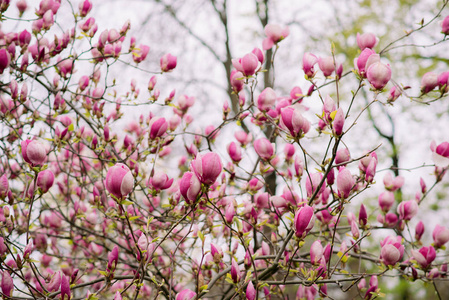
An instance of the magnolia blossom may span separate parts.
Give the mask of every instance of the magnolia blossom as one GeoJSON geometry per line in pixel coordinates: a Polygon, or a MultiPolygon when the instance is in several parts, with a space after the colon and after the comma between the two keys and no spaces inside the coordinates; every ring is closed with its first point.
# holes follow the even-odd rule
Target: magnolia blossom
{"type": "Polygon", "coordinates": [[[110,168],[109,169],[106,178],[105,184],[108,191],[114,196],[119,199],[127,196],[132,190],[134,186],[134,179],[132,174],[129,168],[125,165],[121,163],[117,163],[117,164],[110,168]]]}
{"type": "Polygon", "coordinates": [[[267,37],[263,41],[263,49],[266,50],[270,49],[276,44],[281,41],[289,35],[289,31],[288,27],[282,28],[279,25],[275,24],[268,24],[267,26],[266,24],[264,31],[267,37]]]}

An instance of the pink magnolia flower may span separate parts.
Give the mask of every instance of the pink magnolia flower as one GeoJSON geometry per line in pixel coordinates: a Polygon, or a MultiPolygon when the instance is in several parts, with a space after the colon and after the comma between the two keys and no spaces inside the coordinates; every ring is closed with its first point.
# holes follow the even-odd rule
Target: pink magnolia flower
{"type": "Polygon", "coordinates": [[[351,160],[351,156],[349,151],[348,148],[344,148],[339,150],[338,150],[336,154],[335,160],[335,164],[341,164],[347,162],[351,160]]]}
{"type": "Polygon", "coordinates": [[[132,174],[129,168],[125,165],[121,163],[117,163],[112,167],[110,167],[107,173],[106,178],[106,183],[105,181],[106,188],[112,195],[119,199],[126,197],[132,190],[134,186],[134,179],[132,174]]]}
{"type": "Polygon", "coordinates": [[[378,38],[372,33],[366,33],[359,35],[361,34],[357,33],[357,44],[361,50],[364,50],[366,48],[370,48],[370,49],[374,48],[377,44],[378,42],[378,38]]]}
{"type": "Polygon", "coordinates": [[[1,48],[0,51],[0,74],[3,74],[3,71],[7,68],[9,67],[11,61],[11,57],[9,53],[6,48],[1,48]]]}
{"type": "Polygon", "coordinates": [[[288,27],[282,28],[278,25],[276,24],[268,24],[267,26],[266,24],[264,31],[267,37],[263,40],[262,47],[263,45],[263,50],[267,50],[272,48],[273,46],[281,41],[289,35],[289,31],[288,27]]]}
{"type": "Polygon", "coordinates": [[[197,294],[189,289],[185,289],[176,295],[176,300],[191,300],[195,298],[197,294]]]}
{"type": "Polygon", "coordinates": [[[383,182],[386,189],[390,191],[395,191],[399,189],[403,186],[404,182],[404,178],[402,176],[398,176],[394,178],[393,177],[391,173],[386,173],[383,179],[383,182]]]}
{"type": "Polygon", "coordinates": [[[448,35],[449,33],[449,16],[446,16],[442,22],[441,21],[441,26],[442,28],[441,33],[446,34],[444,35],[448,35]]]}
{"type": "Polygon", "coordinates": [[[150,139],[154,140],[155,139],[165,134],[168,128],[168,123],[164,117],[153,117],[150,121],[148,126],[149,126],[150,139]]]}
{"type": "Polygon", "coordinates": [[[160,60],[160,66],[162,71],[164,72],[168,72],[176,68],[177,62],[177,57],[172,55],[169,53],[164,55],[163,55],[160,60]]]}
{"type": "Polygon", "coordinates": [[[313,242],[310,249],[310,259],[312,264],[314,265],[318,265],[323,255],[324,250],[322,244],[321,246],[321,241],[317,240],[318,241],[313,242]]]}
{"type": "Polygon", "coordinates": [[[200,182],[206,185],[212,185],[216,180],[220,174],[222,170],[222,164],[219,156],[216,153],[211,152],[204,154],[198,154],[191,164],[193,170],[198,178],[200,182]]]}
{"type": "Polygon", "coordinates": [[[330,56],[326,56],[328,57],[319,57],[318,60],[318,65],[321,70],[323,73],[323,75],[327,77],[332,75],[332,74],[335,70],[334,58],[330,56]]]}
{"type": "Polygon", "coordinates": [[[307,205],[305,205],[297,210],[297,211],[294,218],[294,224],[295,232],[296,236],[300,238],[304,238],[313,227],[314,226],[315,218],[314,212],[313,208],[307,205]]]}
{"type": "Polygon", "coordinates": [[[355,184],[355,180],[352,175],[351,172],[344,167],[341,167],[337,176],[337,187],[339,194],[340,197],[344,198],[348,198],[355,184]]]}
{"type": "Polygon", "coordinates": [[[395,201],[394,195],[392,192],[388,191],[381,193],[378,198],[379,204],[380,207],[383,212],[388,212],[394,203],[395,201]]]}
{"type": "Polygon", "coordinates": [[[434,241],[434,245],[436,248],[440,248],[441,247],[449,241],[449,229],[443,226],[437,225],[436,226],[432,234],[433,239],[434,241]]]}
{"type": "Polygon", "coordinates": [[[314,65],[318,62],[318,59],[314,54],[307,52],[303,54],[303,70],[307,77],[312,78],[314,77],[315,73],[314,69],[314,65]]]}
{"type": "Polygon", "coordinates": [[[231,60],[234,67],[238,71],[242,73],[242,74],[246,76],[250,76],[254,75],[256,71],[259,67],[259,60],[258,58],[255,54],[251,53],[247,53],[243,58],[235,59],[231,60]]]}
{"type": "Polygon", "coordinates": [[[3,272],[1,284],[2,293],[7,297],[11,297],[14,289],[14,285],[13,280],[7,270],[4,270],[3,272]]]}
{"type": "Polygon", "coordinates": [[[252,140],[252,134],[250,133],[247,134],[245,131],[238,131],[234,133],[234,136],[237,140],[243,147],[250,143],[252,140]]]}
{"type": "Polygon", "coordinates": [[[47,154],[45,149],[43,145],[40,143],[34,140],[33,141],[29,140],[26,140],[21,142],[22,152],[23,159],[28,163],[34,166],[42,166],[45,162],[47,158],[47,154]]]}
{"type": "Polygon", "coordinates": [[[108,260],[107,269],[113,272],[114,271],[115,271],[118,261],[119,255],[119,250],[117,245],[115,245],[112,250],[112,251],[108,253],[108,260]]]}
{"type": "Polygon", "coordinates": [[[230,157],[234,163],[237,163],[241,161],[242,157],[241,148],[235,142],[231,142],[227,147],[227,150],[230,157]]]}
{"type": "Polygon", "coordinates": [[[261,138],[255,141],[254,142],[254,148],[256,152],[262,159],[266,160],[270,160],[274,155],[274,148],[272,143],[266,138],[261,138]]]}
{"type": "Polygon", "coordinates": [[[289,130],[291,135],[296,138],[300,138],[309,131],[310,127],[309,121],[301,115],[300,111],[291,106],[289,106],[281,109],[281,120],[283,125],[289,130]]]}
{"type": "Polygon", "coordinates": [[[244,79],[244,74],[241,72],[234,70],[232,70],[231,73],[230,78],[230,82],[234,92],[237,93],[239,93],[243,88],[244,84],[243,77],[244,79]]]}
{"type": "Polygon", "coordinates": [[[415,230],[415,238],[417,241],[421,240],[421,238],[425,230],[425,227],[422,221],[421,221],[416,225],[415,230]]]}
{"type": "Polygon", "coordinates": [[[410,220],[417,214],[418,210],[418,203],[414,200],[410,200],[408,201],[404,201],[399,204],[397,210],[401,220],[405,220],[406,221],[410,220]]]}
{"type": "Polygon", "coordinates": [[[188,204],[193,204],[197,199],[197,198],[201,191],[201,183],[193,172],[185,172],[179,183],[179,189],[181,194],[185,199],[188,204]]]}
{"type": "Polygon", "coordinates": [[[366,71],[371,64],[380,60],[379,56],[372,50],[368,48],[365,48],[361,53],[358,58],[354,59],[354,63],[359,74],[364,78],[366,77],[366,71]],[[370,59],[371,55],[373,58],[370,59]],[[374,56],[372,55],[376,55],[377,56],[374,56]]]}
{"type": "Polygon", "coordinates": [[[436,73],[432,72],[428,72],[424,74],[421,80],[421,92],[424,94],[426,94],[433,90],[434,88],[438,86],[438,76],[436,73]]]}
{"type": "Polygon", "coordinates": [[[380,258],[385,265],[393,265],[397,263],[398,261],[402,259],[404,252],[404,247],[402,244],[402,238],[399,236],[395,237],[391,236],[387,236],[382,242],[381,240],[381,254],[380,258]]]}
{"type": "Polygon", "coordinates": [[[43,193],[46,193],[52,186],[53,185],[55,176],[54,175],[52,171],[48,169],[47,169],[40,172],[39,173],[37,178],[37,182],[36,184],[38,188],[40,188],[43,193]]]}
{"type": "Polygon", "coordinates": [[[423,247],[418,250],[419,251],[412,249],[411,252],[413,256],[413,257],[423,269],[427,269],[435,259],[436,257],[436,252],[434,248],[435,247],[430,246],[428,247],[423,247]]]}
{"type": "Polygon", "coordinates": [[[83,17],[84,17],[89,13],[92,8],[92,4],[90,0],[85,0],[82,2],[80,2],[79,7],[80,16],[83,17]]]}
{"type": "Polygon", "coordinates": [[[139,63],[143,61],[144,61],[147,56],[150,49],[150,47],[146,45],[140,44],[138,49],[136,49],[136,48],[132,50],[132,55],[134,62],[139,63]]]}
{"type": "Polygon", "coordinates": [[[333,132],[335,135],[336,136],[340,136],[342,135],[345,121],[345,116],[343,110],[340,108],[338,108],[333,121],[332,126],[333,132]]]}
{"type": "Polygon", "coordinates": [[[371,85],[377,90],[381,90],[384,88],[391,78],[391,69],[389,65],[388,64],[386,65],[380,62],[376,62],[376,63],[371,64],[367,70],[367,78],[371,85]]]}
{"type": "Polygon", "coordinates": [[[250,280],[247,286],[246,293],[246,299],[249,300],[254,300],[256,299],[256,295],[257,291],[255,289],[253,284],[251,280],[250,280]]]}
{"type": "MultiPolygon", "coordinates": [[[[323,177],[324,176],[320,173],[314,173],[309,176],[306,177],[306,187],[307,197],[310,198],[314,194],[320,183],[323,177]]],[[[325,184],[323,184],[320,189],[316,196],[318,196],[323,192],[325,188],[325,184]]]]}
{"type": "Polygon", "coordinates": [[[389,95],[387,101],[390,102],[394,102],[397,98],[401,96],[402,92],[400,88],[395,85],[390,90],[389,95]]]}
{"type": "Polygon", "coordinates": [[[263,63],[265,59],[265,58],[264,54],[262,50],[256,47],[252,50],[251,54],[252,53],[257,57],[259,62],[261,63],[259,64],[263,64],[263,63]]]}
{"type": "Polygon", "coordinates": [[[0,178],[0,199],[5,199],[8,194],[9,188],[9,184],[8,179],[6,175],[7,174],[3,174],[0,178]]]}
{"type": "Polygon", "coordinates": [[[257,102],[257,106],[259,110],[263,111],[267,111],[274,106],[275,103],[277,98],[276,94],[273,89],[268,87],[264,89],[258,97],[257,102]]]}
{"type": "Polygon", "coordinates": [[[173,178],[170,179],[165,173],[160,171],[156,171],[149,179],[148,184],[148,186],[154,190],[158,191],[167,189],[171,186],[173,182],[173,178]]]}
{"type": "Polygon", "coordinates": [[[437,146],[435,141],[432,141],[430,147],[430,148],[432,152],[432,158],[436,166],[441,168],[445,168],[449,166],[449,142],[444,142],[440,144],[437,146]]]}

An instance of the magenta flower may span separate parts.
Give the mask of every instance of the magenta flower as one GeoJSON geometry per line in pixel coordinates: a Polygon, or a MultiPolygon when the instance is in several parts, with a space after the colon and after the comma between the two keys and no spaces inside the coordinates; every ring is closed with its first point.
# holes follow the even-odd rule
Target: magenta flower
{"type": "Polygon", "coordinates": [[[82,2],[80,2],[79,7],[80,16],[83,17],[84,17],[89,13],[92,8],[92,4],[90,0],[85,0],[82,2]]]}
{"type": "Polygon", "coordinates": [[[391,78],[391,69],[389,65],[388,64],[386,65],[380,62],[376,62],[376,63],[371,64],[367,70],[367,78],[371,85],[377,90],[381,90],[384,88],[391,78]]]}
{"type": "Polygon", "coordinates": [[[386,192],[381,193],[378,198],[379,205],[382,211],[384,212],[388,212],[394,203],[395,201],[394,195],[393,193],[389,191],[384,191],[386,192]]]}
{"type": "Polygon", "coordinates": [[[437,146],[435,142],[436,141],[432,141],[430,147],[430,148],[432,152],[432,158],[434,162],[437,167],[446,168],[449,164],[449,142],[444,142],[440,144],[437,146]]]}
{"type": "Polygon", "coordinates": [[[176,295],[176,300],[191,300],[196,297],[196,293],[194,292],[189,289],[185,289],[176,295]]]}
{"type": "Polygon", "coordinates": [[[206,185],[212,185],[216,180],[220,174],[222,170],[222,164],[219,156],[216,153],[211,152],[204,154],[198,154],[196,158],[192,161],[191,165],[193,170],[198,178],[200,182],[206,185]]]}
{"type": "Polygon", "coordinates": [[[296,236],[300,238],[304,238],[313,227],[314,226],[315,218],[313,208],[307,205],[306,205],[297,210],[297,211],[294,218],[294,224],[295,232],[296,236]]]}
{"type": "Polygon", "coordinates": [[[322,244],[321,246],[321,241],[317,240],[318,241],[313,242],[310,249],[310,256],[311,264],[314,265],[319,265],[320,261],[323,256],[324,251],[322,244]]]}
{"type": "Polygon", "coordinates": [[[179,182],[179,189],[181,194],[184,198],[188,204],[192,204],[196,201],[198,196],[201,191],[201,183],[193,172],[186,172],[183,176],[179,182]]]}
{"type": "Polygon", "coordinates": [[[381,243],[381,254],[380,258],[385,265],[395,265],[400,259],[401,261],[404,251],[404,247],[402,244],[402,238],[399,236],[396,237],[388,236],[381,243]]]}
{"type": "Polygon", "coordinates": [[[449,229],[443,226],[437,225],[436,226],[432,234],[433,239],[434,241],[434,245],[436,248],[440,248],[441,247],[449,241],[449,229]]]}
{"type": "Polygon", "coordinates": [[[150,49],[150,47],[146,45],[141,44],[138,49],[133,49],[132,52],[133,55],[132,55],[134,62],[139,63],[143,61],[144,61],[147,56],[150,49]]]}
{"type": "Polygon", "coordinates": [[[359,35],[361,34],[357,33],[357,44],[359,48],[363,51],[366,48],[370,48],[370,49],[374,48],[377,44],[378,42],[378,38],[372,33],[366,33],[359,35]]]}
{"type": "Polygon", "coordinates": [[[8,194],[9,188],[9,184],[8,179],[6,175],[7,174],[3,174],[0,178],[0,199],[5,199],[8,194]]]}
{"type": "Polygon", "coordinates": [[[256,298],[256,291],[252,282],[253,281],[249,281],[248,286],[247,284],[246,295],[246,299],[249,300],[255,300],[256,298]]]}
{"type": "Polygon", "coordinates": [[[364,78],[366,77],[366,71],[370,64],[379,61],[380,59],[378,55],[374,57],[368,62],[368,61],[371,56],[377,54],[372,50],[368,48],[365,48],[361,53],[358,58],[354,59],[354,63],[359,74],[364,78]]]}
{"type": "Polygon", "coordinates": [[[333,121],[332,126],[333,132],[335,136],[340,136],[342,135],[345,121],[345,116],[343,110],[340,108],[338,108],[333,121]]]}
{"type": "Polygon", "coordinates": [[[241,149],[239,145],[238,146],[235,142],[231,142],[227,147],[227,150],[230,157],[234,163],[237,163],[241,161],[242,157],[241,149]]]}
{"type": "Polygon", "coordinates": [[[149,127],[150,139],[154,140],[155,139],[165,134],[168,128],[168,123],[164,117],[153,117],[150,121],[148,127],[149,127]]]}
{"type": "Polygon", "coordinates": [[[237,93],[238,93],[243,89],[244,83],[243,79],[244,77],[243,73],[235,70],[232,70],[230,77],[230,82],[234,92],[237,93]]]}
{"type": "Polygon", "coordinates": [[[289,106],[281,109],[281,119],[282,123],[289,131],[292,136],[296,138],[300,138],[309,131],[310,127],[309,121],[301,115],[300,111],[291,106],[289,106]]]}
{"type": "Polygon", "coordinates": [[[12,296],[12,293],[14,289],[14,285],[13,280],[10,275],[8,271],[4,270],[3,273],[1,284],[2,293],[8,298],[12,296]]]}
{"type": "Polygon", "coordinates": [[[417,214],[418,210],[418,203],[414,200],[410,200],[408,201],[404,201],[399,204],[397,208],[397,211],[399,215],[401,220],[405,220],[406,221],[410,220],[417,214]]]}
{"type": "Polygon", "coordinates": [[[176,68],[177,64],[177,57],[172,55],[169,53],[164,55],[163,55],[160,60],[160,66],[162,71],[164,72],[168,72],[176,68]]]}
{"type": "Polygon", "coordinates": [[[110,167],[107,173],[106,178],[106,183],[105,181],[106,188],[110,193],[118,199],[124,198],[132,191],[134,184],[134,179],[132,174],[129,168],[125,165],[121,163],[117,163],[112,167],[110,167]]]}
{"type": "Polygon", "coordinates": [[[52,186],[53,185],[55,176],[54,175],[52,171],[48,169],[47,169],[40,172],[39,173],[37,177],[37,187],[41,189],[42,193],[46,193],[52,186]]]}
{"type": "Polygon", "coordinates": [[[325,77],[331,76],[332,74],[335,70],[334,58],[330,56],[326,57],[319,57],[318,60],[318,65],[322,72],[325,77]]]}
{"type": "Polygon", "coordinates": [[[152,190],[158,191],[167,189],[172,185],[173,181],[173,178],[170,179],[165,173],[158,171],[157,171],[149,178],[148,185],[152,190]]]}
{"type": "MultiPolygon", "coordinates": [[[[319,185],[323,177],[324,176],[320,173],[314,173],[309,176],[306,177],[306,188],[307,196],[308,198],[312,197],[313,193],[315,192],[319,185]]],[[[316,196],[318,196],[323,192],[325,188],[325,184],[323,184],[320,189],[316,196]]]]}
{"type": "Polygon", "coordinates": [[[444,35],[448,35],[449,33],[449,16],[446,16],[442,22],[441,21],[441,26],[442,28],[441,33],[446,34],[444,35]]]}
{"type": "Polygon", "coordinates": [[[318,62],[318,59],[314,54],[307,52],[303,54],[303,70],[307,77],[312,78],[314,77],[315,73],[314,69],[314,65],[318,62]]]}
{"type": "Polygon", "coordinates": [[[274,148],[272,143],[266,138],[261,138],[254,141],[254,148],[257,154],[264,160],[270,160],[274,155],[274,148]]]}
{"type": "Polygon", "coordinates": [[[434,88],[438,86],[439,81],[438,80],[438,76],[436,73],[430,72],[428,72],[424,74],[421,80],[421,92],[424,94],[426,94],[433,90],[434,88]]]}
{"type": "Polygon", "coordinates": [[[428,247],[423,247],[418,250],[419,251],[412,249],[411,252],[413,256],[413,257],[423,269],[427,269],[435,259],[436,257],[436,252],[434,248],[435,247],[430,246],[428,247]]]}
{"type": "Polygon", "coordinates": [[[1,48],[0,51],[0,74],[3,74],[3,71],[7,68],[8,68],[11,61],[11,57],[9,53],[6,48],[1,48]]]}
{"type": "Polygon", "coordinates": [[[289,35],[289,31],[288,27],[286,27],[282,29],[279,25],[275,24],[269,24],[265,26],[264,31],[267,37],[263,40],[262,47],[263,45],[263,50],[267,50],[272,48],[273,46],[281,41],[289,35]]]}
{"type": "Polygon", "coordinates": [[[115,245],[110,253],[108,253],[108,260],[107,269],[112,272],[115,271],[118,261],[119,252],[118,247],[119,246],[115,245]]]}
{"type": "Polygon", "coordinates": [[[340,197],[344,198],[348,198],[355,184],[355,180],[352,175],[351,172],[344,167],[341,167],[337,176],[337,186],[338,192],[340,197]]]}
{"type": "Polygon", "coordinates": [[[258,57],[254,54],[252,53],[248,53],[242,58],[237,59],[233,59],[232,62],[233,65],[236,70],[242,73],[246,76],[250,76],[254,75],[256,71],[259,67],[259,61],[258,57]]]}
{"type": "Polygon", "coordinates": [[[23,159],[28,163],[32,165],[33,166],[42,166],[45,162],[47,158],[47,154],[45,149],[43,145],[40,143],[34,140],[33,141],[29,140],[26,140],[21,142],[22,152],[23,159]]]}
{"type": "Polygon", "coordinates": [[[268,87],[264,89],[258,97],[257,100],[257,106],[259,110],[263,111],[267,111],[273,107],[275,103],[277,98],[276,94],[273,89],[268,87]]]}

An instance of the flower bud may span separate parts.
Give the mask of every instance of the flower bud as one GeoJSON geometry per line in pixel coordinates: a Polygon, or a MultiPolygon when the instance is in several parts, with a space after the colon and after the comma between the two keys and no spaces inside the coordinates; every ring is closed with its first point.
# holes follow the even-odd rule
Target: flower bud
{"type": "Polygon", "coordinates": [[[259,66],[259,61],[258,57],[254,54],[252,53],[248,53],[242,58],[238,59],[234,59],[233,58],[232,63],[235,69],[240,72],[246,77],[254,75],[259,66]]]}
{"type": "Polygon", "coordinates": [[[55,176],[54,175],[52,171],[48,169],[47,169],[40,172],[39,173],[37,177],[37,187],[41,189],[42,193],[46,193],[52,186],[53,185],[55,176]]]}
{"type": "Polygon", "coordinates": [[[277,98],[276,94],[273,89],[268,87],[264,89],[258,97],[257,102],[257,106],[259,110],[263,111],[267,111],[274,106],[275,103],[277,98]]]}
{"type": "Polygon", "coordinates": [[[437,225],[436,226],[432,234],[432,236],[434,241],[434,245],[436,248],[440,248],[449,241],[449,229],[443,226],[437,225]]]}
{"type": "Polygon", "coordinates": [[[355,184],[355,180],[352,175],[350,171],[343,167],[341,167],[337,176],[337,187],[339,194],[340,197],[344,198],[348,198],[355,184]]]}
{"type": "Polygon", "coordinates": [[[310,256],[311,264],[314,265],[319,265],[320,261],[323,256],[323,248],[321,244],[321,241],[317,240],[318,241],[313,242],[310,249],[310,256]]]}
{"type": "Polygon", "coordinates": [[[417,251],[417,250],[412,249],[411,252],[413,256],[413,257],[423,269],[427,269],[435,259],[436,257],[436,252],[434,248],[435,247],[430,246],[428,247],[423,247],[417,251]]]}
{"type": "Polygon", "coordinates": [[[233,162],[237,164],[241,161],[242,157],[241,148],[235,142],[231,142],[227,147],[227,150],[229,155],[233,162]]]}
{"type": "Polygon", "coordinates": [[[443,35],[448,35],[449,33],[449,16],[446,16],[442,22],[441,25],[442,28],[441,33],[445,34],[443,35]]]}
{"type": "Polygon", "coordinates": [[[327,77],[331,76],[335,69],[334,58],[330,56],[326,57],[322,57],[318,58],[318,63],[319,67],[323,73],[324,76],[327,77]]]}
{"type": "Polygon", "coordinates": [[[308,78],[313,78],[315,74],[314,67],[314,66],[318,61],[318,59],[314,54],[307,52],[303,54],[303,70],[305,74],[308,78]]]}
{"type": "Polygon", "coordinates": [[[105,181],[106,188],[109,192],[111,194],[117,198],[117,199],[121,199],[127,196],[132,190],[134,186],[134,179],[132,174],[129,168],[125,165],[121,163],[117,163],[112,167],[110,167],[107,173],[106,178],[106,183],[105,181]]]}
{"type": "Polygon", "coordinates": [[[165,134],[168,128],[168,123],[164,117],[153,117],[150,121],[149,125],[147,126],[149,127],[150,139],[153,140],[160,137],[165,134]]]}
{"type": "Polygon", "coordinates": [[[391,192],[388,191],[381,193],[378,198],[379,204],[380,207],[383,212],[388,212],[394,203],[395,199],[394,198],[394,194],[391,192]]]}
{"type": "Polygon", "coordinates": [[[254,148],[257,154],[264,160],[270,160],[274,155],[274,148],[272,144],[267,138],[261,138],[255,141],[254,142],[254,148]]]}
{"type": "Polygon", "coordinates": [[[200,182],[206,185],[212,185],[216,180],[220,174],[222,170],[222,164],[219,156],[216,153],[211,152],[204,154],[198,154],[196,158],[192,161],[191,165],[193,170],[198,178],[200,182]]]}
{"type": "Polygon", "coordinates": [[[256,298],[256,291],[253,284],[251,280],[250,280],[247,286],[246,293],[246,299],[249,300],[255,300],[256,298]]]}
{"type": "Polygon", "coordinates": [[[300,138],[309,131],[310,127],[310,123],[307,119],[303,117],[300,111],[291,106],[281,109],[281,119],[282,123],[289,131],[291,135],[295,138],[300,138]]]}
{"type": "Polygon", "coordinates": [[[399,204],[397,210],[401,220],[405,220],[406,221],[410,220],[417,214],[418,210],[418,205],[416,201],[414,200],[410,200],[408,201],[404,201],[399,204]]]}
{"type": "Polygon", "coordinates": [[[92,8],[92,2],[91,4],[90,0],[85,0],[82,2],[80,2],[79,7],[79,12],[81,17],[85,17],[90,11],[92,8]]]}
{"type": "Polygon", "coordinates": [[[164,55],[163,55],[160,60],[160,65],[162,72],[168,72],[176,68],[177,62],[177,57],[172,55],[169,53],[164,55]]]}
{"type": "Polygon", "coordinates": [[[263,48],[263,50],[267,50],[272,48],[273,46],[281,41],[289,35],[289,31],[288,27],[282,28],[279,25],[275,24],[267,24],[264,29],[265,35],[266,33],[267,38],[264,39],[262,44],[263,48]]]}
{"type": "Polygon", "coordinates": [[[197,294],[189,289],[185,289],[176,295],[176,299],[174,300],[190,300],[195,299],[196,295],[197,294]]]}
{"type": "Polygon", "coordinates": [[[424,74],[421,81],[421,92],[424,94],[426,94],[433,90],[437,85],[438,87],[438,76],[436,73],[430,72],[428,72],[424,74]]]}
{"type": "Polygon", "coordinates": [[[335,115],[332,126],[333,126],[333,132],[335,136],[341,136],[343,132],[343,130],[345,119],[344,113],[342,109],[340,108],[339,107],[335,115]]]}
{"type": "Polygon", "coordinates": [[[359,35],[361,34],[357,33],[357,44],[359,48],[363,51],[365,48],[369,48],[371,49],[375,47],[377,45],[378,41],[377,37],[372,33],[366,33],[359,35]]]}
{"type": "Polygon", "coordinates": [[[164,190],[170,188],[173,182],[173,177],[171,180],[165,173],[158,171],[156,171],[150,178],[148,182],[148,186],[152,189],[156,191],[164,190]]]}
{"type": "Polygon", "coordinates": [[[422,221],[421,221],[416,225],[415,230],[415,239],[418,241],[420,241],[423,234],[425,230],[425,227],[422,221]]]}
{"type": "Polygon", "coordinates": [[[185,199],[188,204],[192,204],[196,201],[199,194],[201,190],[201,182],[200,182],[195,174],[191,172],[185,172],[179,183],[179,189],[181,194],[185,199]]]}
{"type": "Polygon", "coordinates": [[[7,174],[3,174],[0,178],[0,199],[4,200],[8,194],[9,188],[9,184],[8,179],[6,175],[7,174]]]}
{"type": "Polygon", "coordinates": [[[295,232],[296,236],[300,238],[304,238],[313,227],[314,226],[315,218],[313,208],[307,205],[305,205],[297,210],[297,211],[294,218],[294,224],[295,232]]]}
{"type": "Polygon", "coordinates": [[[377,90],[381,90],[384,88],[391,78],[391,69],[389,65],[388,64],[386,65],[380,62],[376,62],[376,63],[371,64],[367,70],[367,78],[371,85],[377,90]]]}
{"type": "Polygon", "coordinates": [[[119,252],[118,247],[116,244],[113,249],[109,254],[108,252],[108,262],[107,269],[110,271],[114,272],[116,268],[118,261],[119,252]]]}
{"type": "Polygon", "coordinates": [[[14,289],[14,285],[13,280],[10,275],[8,271],[4,270],[3,273],[1,284],[2,293],[8,298],[12,296],[12,293],[14,289]]]}
{"type": "Polygon", "coordinates": [[[29,140],[26,140],[21,142],[22,152],[23,159],[28,163],[32,165],[33,166],[42,166],[45,162],[47,158],[47,154],[45,149],[43,145],[40,143],[34,140],[33,141],[29,140]]]}

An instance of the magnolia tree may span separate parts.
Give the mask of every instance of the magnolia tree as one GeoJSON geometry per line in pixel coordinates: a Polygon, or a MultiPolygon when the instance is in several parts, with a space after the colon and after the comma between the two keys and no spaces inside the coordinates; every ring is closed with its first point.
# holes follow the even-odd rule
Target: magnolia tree
{"type": "MultiPolygon", "coordinates": [[[[376,175],[378,160],[385,149],[381,145],[354,157],[346,143],[358,121],[368,117],[367,109],[375,103],[381,103],[387,111],[399,100],[433,104],[447,96],[449,73],[426,73],[422,78],[419,95],[409,92],[411,87],[398,84],[383,53],[399,45],[402,38],[387,43],[387,48],[374,51],[378,40],[373,33],[358,34],[356,38],[360,51],[353,70],[345,71],[334,50],[323,58],[307,52],[295,72],[303,72],[309,84],[302,89],[293,84],[289,96],[273,88],[258,89],[259,79],[265,69],[265,50],[277,51],[289,34],[288,28],[274,24],[266,25],[263,45],[240,58],[233,59],[232,88],[239,101],[238,113],[232,113],[228,101],[223,106],[221,125],[191,130],[196,116],[189,113],[196,97],[171,89],[169,83],[159,91],[157,81],[176,68],[177,58],[169,54],[156,58],[151,56],[149,46],[139,43],[139,38],[128,36],[129,22],[118,28],[99,29],[94,16],[89,15],[93,3],[89,0],[73,3],[69,1],[43,0],[32,8],[23,0],[12,3],[8,0],[0,0],[2,23],[0,57],[1,86],[0,103],[0,200],[0,218],[1,294],[4,299],[194,299],[201,298],[234,299],[283,298],[296,295],[296,299],[343,298],[373,299],[385,295],[380,287],[384,281],[428,283],[440,299],[437,282],[447,280],[446,244],[449,240],[449,228],[439,225],[429,229],[420,210],[426,197],[443,179],[449,164],[449,141],[427,141],[434,162],[432,183],[421,180],[415,195],[407,198],[400,192],[405,179],[388,170],[376,175]],[[133,80],[130,86],[119,83],[109,77],[112,68],[131,68],[149,82],[146,89],[133,80]],[[366,198],[367,189],[377,187],[378,205],[351,205],[355,200],[366,198]],[[138,65],[146,59],[160,60],[160,70],[146,70],[138,65]],[[363,91],[371,101],[362,110],[353,107],[363,91]],[[269,188],[265,179],[273,173],[277,183],[276,191],[269,188]],[[320,102],[320,110],[307,112],[311,98],[320,102]],[[309,150],[312,143],[322,145],[320,153],[312,155],[309,150]],[[352,91],[351,97],[341,97],[343,85],[352,91]],[[131,117],[137,106],[142,113],[138,119],[131,117]],[[430,237],[421,243],[424,234],[430,237]]],[[[441,39],[432,43],[439,46],[449,32],[449,19],[440,15],[447,3],[443,2],[439,14],[406,33],[404,38],[441,20],[441,39]]]]}

